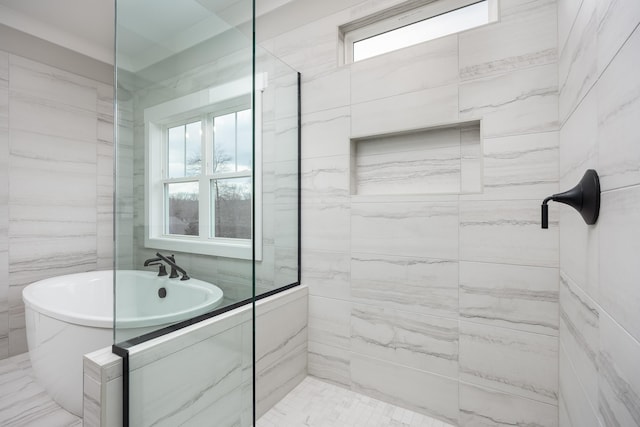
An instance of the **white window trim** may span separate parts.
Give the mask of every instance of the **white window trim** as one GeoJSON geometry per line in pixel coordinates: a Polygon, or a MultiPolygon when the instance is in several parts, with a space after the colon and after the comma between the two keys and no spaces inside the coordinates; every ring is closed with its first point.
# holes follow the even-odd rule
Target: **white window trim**
{"type": "MultiPolygon", "coordinates": [[[[356,42],[421,21],[465,7],[477,3],[482,0],[446,0],[442,1],[434,1],[424,6],[403,11],[396,12],[392,11],[384,11],[356,22],[344,25],[340,27],[340,32],[341,48],[344,55],[340,55],[343,64],[347,64],[354,63],[353,56],[353,46],[356,42]]],[[[489,16],[488,24],[498,21],[498,0],[488,0],[489,16]]]]}
{"type": "MultiPolygon", "coordinates": [[[[255,260],[262,260],[262,94],[267,85],[266,73],[255,75],[255,114],[254,133],[255,137],[254,162],[255,167],[253,172],[255,189],[252,199],[255,215],[254,227],[252,231],[253,239],[200,238],[199,236],[182,236],[166,235],[164,228],[164,193],[163,160],[165,155],[164,130],[168,124],[184,118],[193,117],[212,110],[213,106],[227,103],[232,100],[251,95],[246,89],[252,86],[251,76],[190,94],[144,109],[145,137],[145,169],[146,173],[145,198],[145,216],[147,223],[145,234],[145,247],[172,251],[192,253],[249,260],[253,259],[252,239],[255,243],[255,260]]],[[[210,177],[202,176],[199,182],[208,182],[210,177]]],[[[194,181],[194,178],[175,179],[175,181],[194,181]]],[[[210,189],[203,193],[208,195],[206,199],[210,198],[210,189]]],[[[204,161],[211,161],[206,156],[204,161]]]]}

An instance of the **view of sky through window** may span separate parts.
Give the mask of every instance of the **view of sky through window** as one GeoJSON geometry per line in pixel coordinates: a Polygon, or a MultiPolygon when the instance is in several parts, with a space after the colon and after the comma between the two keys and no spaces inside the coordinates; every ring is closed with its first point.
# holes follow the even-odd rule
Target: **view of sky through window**
{"type": "Polygon", "coordinates": [[[353,47],[353,58],[354,62],[406,47],[482,25],[489,22],[489,8],[488,1],[484,0],[474,4],[439,15],[380,34],[354,42],[353,47]]]}

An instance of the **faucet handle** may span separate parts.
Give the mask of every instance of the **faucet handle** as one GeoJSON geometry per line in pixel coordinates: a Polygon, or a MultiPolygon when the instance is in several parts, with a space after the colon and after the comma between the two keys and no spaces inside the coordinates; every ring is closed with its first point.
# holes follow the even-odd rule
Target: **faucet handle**
{"type": "Polygon", "coordinates": [[[159,263],[159,271],[158,276],[167,276],[167,273],[165,265],[161,263],[159,263]]]}

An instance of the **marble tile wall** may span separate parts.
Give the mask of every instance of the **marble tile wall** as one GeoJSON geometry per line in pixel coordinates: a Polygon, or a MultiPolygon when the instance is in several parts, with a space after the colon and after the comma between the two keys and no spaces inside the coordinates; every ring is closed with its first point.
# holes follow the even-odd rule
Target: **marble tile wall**
{"type": "Polygon", "coordinates": [[[0,359],[27,351],[22,296],[22,289],[31,282],[58,275],[107,268],[112,266],[112,191],[113,101],[112,86],[12,54],[0,52],[0,359]]]}
{"type": "Polygon", "coordinates": [[[637,262],[639,229],[640,185],[640,148],[634,127],[640,114],[640,79],[634,71],[640,64],[640,6],[634,1],[559,0],[559,50],[560,118],[560,183],[563,188],[572,187],[588,167],[596,169],[600,175],[602,191],[600,218],[595,226],[587,226],[576,213],[564,209],[560,214],[560,330],[559,401],[561,426],[640,426],[640,380],[636,363],[634,370],[628,363],[640,359],[640,318],[638,314],[640,269],[637,262]]]}
{"type": "MultiPolygon", "coordinates": [[[[303,113],[302,282],[309,287],[309,371],[312,375],[457,425],[525,425],[558,426],[558,210],[553,206],[549,230],[540,230],[539,207],[541,199],[558,191],[558,108],[557,1],[500,1],[500,22],[347,65],[339,65],[338,26],[397,4],[400,0],[365,1],[266,40],[265,46],[302,73],[303,113]],[[481,128],[466,136],[482,141],[458,153],[473,173],[459,173],[456,184],[470,194],[405,194],[383,195],[354,190],[350,139],[479,120],[481,128]]],[[[384,153],[402,169],[417,157],[407,152],[384,153]]],[[[378,166],[371,171],[383,175],[378,166]]]]}

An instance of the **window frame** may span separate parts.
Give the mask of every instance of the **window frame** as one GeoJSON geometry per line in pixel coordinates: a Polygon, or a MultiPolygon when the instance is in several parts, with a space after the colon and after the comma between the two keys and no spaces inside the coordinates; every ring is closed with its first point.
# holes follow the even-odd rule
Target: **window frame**
{"type": "Polygon", "coordinates": [[[262,94],[266,86],[266,75],[260,73],[255,80],[255,120],[253,131],[255,136],[253,170],[238,172],[225,172],[213,173],[213,166],[208,163],[213,161],[213,130],[206,120],[225,114],[251,108],[251,93],[246,89],[252,87],[251,76],[190,94],[144,109],[145,137],[145,218],[147,222],[145,229],[144,244],[146,248],[185,252],[249,260],[254,259],[251,242],[255,242],[255,260],[262,260],[262,94]],[[215,207],[211,203],[211,184],[213,180],[235,177],[254,177],[254,192],[251,203],[256,218],[252,223],[252,239],[242,239],[215,237],[211,229],[215,207]],[[168,179],[164,174],[168,157],[168,128],[202,119],[203,137],[201,171],[199,175],[168,179]],[[199,182],[199,236],[168,234],[165,218],[168,211],[165,195],[165,183],[199,182]]]}
{"type": "MultiPolygon", "coordinates": [[[[385,10],[351,23],[340,26],[340,37],[342,53],[341,58],[344,64],[351,64],[399,50],[410,46],[401,47],[375,56],[354,61],[354,43],[388,32],[404,27],[478,3],[484,0],[446,0],[442,1],[433,1],[425,5],[407,10],[401,7],[385,10]]],[[[485,0],[488,2],[489,18],[487,24],[470,28],[465,31],[481,27],[498,21],[498,0],[485,0]]],[[[456,32],[441,37],[446,37],[460,32],[456,32]]],[[[425,42],[436,39],[429,39],[425,42]]]]}

